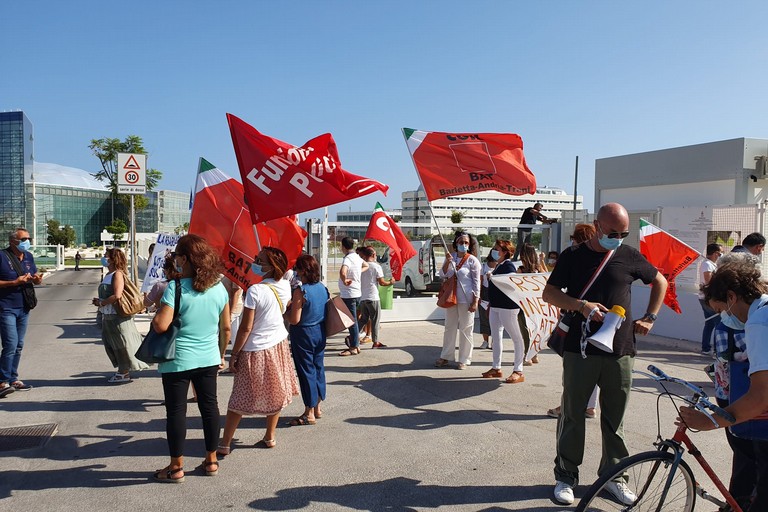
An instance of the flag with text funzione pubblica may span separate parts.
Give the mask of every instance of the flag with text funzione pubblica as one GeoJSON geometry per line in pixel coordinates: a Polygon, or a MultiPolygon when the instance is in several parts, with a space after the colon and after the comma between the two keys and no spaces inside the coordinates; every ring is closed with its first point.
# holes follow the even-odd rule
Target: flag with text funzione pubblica
{"type": "Polygon", "coordinates": [[[485,133],[463,134],[456,133],[430,132],[404,128],[403,132],[417,172],[420,177],[428,200],[432,201],[441,198],[485,191],[495,191],[510,195],[533,194],[536,190],[536,178],[528,167],[523,152],[523,142],[518,134],[485,133]]]}
{"type": "Polygon", "coordinates": [[[700,254],[694,249],[655,225],[640,219],[640,251],[647,260],[658,269],[661,274],[667,279],[669,285],[663,303],[677,313],[682,313],[676,296],[675,279],[681,272],[698,258],[700,254]]]}
{"type": "Polygon", "coordinates": [[[396,223],[386,213],[380,203],[377,203],[364,238],[380,241],[389,247],[389,260],[393,278],[396,280],[400,280],[404,263],[417,254],[415,250],[408,239],[396,223]]]}
{"type": "Polygon", "coordinates": [[[254,223],[308,211],[368,195],[378,190],[386,195],[388,187],[378,181],[353,174],[343,170],[334,140],[330,133],[323,134],[298,147],[263,134],[234,115],[227,114],[228,122],[246,196],[254,223]]]}
{"type": "Polygon", "coordinates": [[[189,232],[203,236],[219,255],[225,269],[224,274],[245,290],[251,285],[261,281],[261,277],[252,273],[250,269],[260,246],[277,247],[284,251],[288,260],[288,268],[292,267],[297,257],[301,254],[307,234],[296,222],[294,217],[283,217],[256,224],[259,239],[257,243],[249,210],[245,203],[243,185],[220,170],[201,157],[200,160],[189,232]]]}

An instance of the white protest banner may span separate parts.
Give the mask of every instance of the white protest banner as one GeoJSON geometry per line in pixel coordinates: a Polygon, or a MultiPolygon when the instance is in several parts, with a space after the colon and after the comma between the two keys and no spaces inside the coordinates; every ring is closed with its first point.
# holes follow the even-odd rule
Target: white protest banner
{"type": "Polygon", "coordinates": [[[529,360],[543,348],[542,344],[549,336],[555,327],[559,316],[559,309],[542,300],[542,294],[550,273],[538,273],[536,274],[512,274],[492,275],[491,280],[495,286],[516,303],[520,306],[524,315],[531,342],[530,347],[524,359],[529,360]]]}
{"type": "Polygon", "coordinates": [[[173,252],[178,242],[182,235],[161,233],[156,240],[153,252],[147,266],[147,270],[142,284],[141,291],[145,293],[149,292],[155,283],[166,278],[163,270],[163,266],[166,256],[173,252]]]}

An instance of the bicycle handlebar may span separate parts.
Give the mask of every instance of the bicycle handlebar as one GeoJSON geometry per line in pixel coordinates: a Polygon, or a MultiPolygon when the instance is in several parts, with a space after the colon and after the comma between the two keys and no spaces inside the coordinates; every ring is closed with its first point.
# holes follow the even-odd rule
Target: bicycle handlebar
{"type": "Polygon", "coordinates": [[[653,365],[649,365],[647,369],[656,376],[654,380],[661,381],[667,381],[683,385],[695,393],[699,397],[690,403],[698,410],[707,416],[715,425],[720,426],[714,418],[706,409],[708,409],[730,422],[734,424],[735,420],[733,415],[718,406],[710,401],[707,395],[702,388],[681,379],[669,376],[663,371],[653,365]]]}

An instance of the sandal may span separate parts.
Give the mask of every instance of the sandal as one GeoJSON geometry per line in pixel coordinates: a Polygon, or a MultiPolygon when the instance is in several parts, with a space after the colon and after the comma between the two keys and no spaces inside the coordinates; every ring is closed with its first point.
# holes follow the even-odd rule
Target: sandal
{"type": "Polygon", "coordinates": [[[360,349],[356,347],[352,348],[350,348],[339,353],[340,356],[347,356],[356,355],[360,354],[360,349]]]}
{"type": "Polygon", "coordinates": [[[435,363],[435,367],[441,368],[444,367],[448,366],[450,363],[451,362],[447,360],[442,358],[439,358],[435,363]]]}
{"type": "Polygon", "coordinates": [[[302,415],[290,421],[289,424],[291,426],[300,426],[315,425],[317,420],[311,419],[306,415],[302,415]]]}
{"type": "Polygon", "coordinates": [[[218,461],[203,461],[200,467],[202,468],[206,476],[218,476],[219,465],[218,461]],[[215,466],[215,469],[210,470],[210,466],[215,466]]]}
{"type": "Polygon", "coordinates": [[[183,467],[178,467],[180,468],[172,469],[164,468],[156,471],[153,476],[154,480],[159,482],[168,483],[184,483],[185,477],[182,473],[182,476],[177,478],[172,476],[182,472],[183,474],[183,467]]]}
{"type": "Polygon", "coordinates": [[[216,448],[216,453],[218,457],[223,458],[227,456],[231,453],[231,448],[228,446],[218,445],[217,450],[216,448]]]}
{"type": "Polygon", "coordinates": [[[274,448],[276,445],[276,440],[274,439],[271,440],[263,439],[259,441],[254,445],[256,448],[260,448],[269,449],[274,448]]]}
{"type": "Polygon", "coordinates": [[[560,408],[558,405],[558,407],[550,409],[547,410],[547,416],[554,418],[559,418],[560,414],[560,408]]]}
{"type": "Polygon", "coordinates": [[[132,380],[129,373],[121,374],[116,372],[109,380],[108,378],[108,383],[116,384],[127,383],[131,382],[132,380]]]}

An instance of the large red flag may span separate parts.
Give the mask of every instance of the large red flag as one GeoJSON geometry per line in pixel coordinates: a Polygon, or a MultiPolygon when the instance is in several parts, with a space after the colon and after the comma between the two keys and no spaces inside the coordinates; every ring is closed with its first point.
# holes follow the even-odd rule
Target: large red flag
{"type": "Polygon", "coordinates": [[[491,133],[457,134],[438,132],[428,132],[405,128],[403,130],[407,145],[429,201],[447,197],[492,190],[511,195],[533,194],[536,190],[536,182],[535,177],[526,164],[523,152],[523,142],[519,135],[491,133]]]}
{"type": "Polygon", "coordinates": [[[254,222],[259,222],[312,210],[364,196],[379,190],[386,195],[388,186],[374,180],[352,174],[342,169],[335,143],[331,134],[323,134],[298,147],[265,135],[232,114],[227,114],[233,143],[251,214],[254,222]]]}
{"type": "Polygon", "coordinates": [[[366,233],[365,239],[379,240],[389,246],[390,267],[395,280],[400,280],[404,263],[417,254],[415,250],[408,239],[398,226],[384,211],[381,205],[377,203],[366,233]]]}
{"type": "Polygon", "coordinates": [[[244,289],[260,281],[261,277],[250,272],[251,265],[260,247],[270,246],[279,248],[286,253],[289,268],[293,265],[297,257],[301,254],[307,234],[292,217],[284,217],[256,224],[259,240],[256,240],[249,210],[244,201],[243,185],[227,175],[201,157],[198,171],[197,182],[189,231],[205,238],[216,249],[225,268],[226,275],[244,289]]]}
{"type": "Polygon", "coordinates": [[[697,259],[700,255],[696,250],[674,237],[660,228],[641,219],[640,224],[640,251],[651,264],[657,267],[659,271],[667,280],[669,284],[664,299],[664,304],[679,314],[681,313],[676,293],[675,278],[687,267],[697,259]]]}

